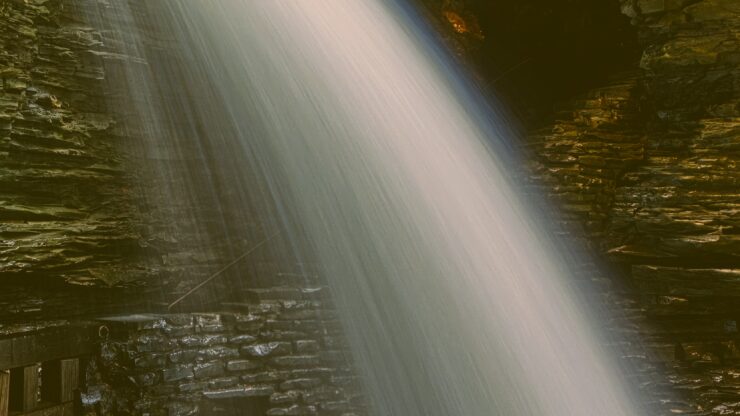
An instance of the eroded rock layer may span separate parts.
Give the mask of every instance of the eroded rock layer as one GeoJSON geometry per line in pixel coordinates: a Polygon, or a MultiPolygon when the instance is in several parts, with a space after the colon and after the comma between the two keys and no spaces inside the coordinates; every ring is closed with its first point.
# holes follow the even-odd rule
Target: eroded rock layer
{"type": "Polygon", "coordinates": [[[584,229],[589,243],[621,268],[638,296],[640,314],[648,319],[644,336],[662,362],[677,371],[670,381],[686,394],[688,407],[674,406],[674,411],[702,414],[740,414],[740,376],[737,346],[737,321],[740,316],[740,299],[737,292],[740,263],[740,182],[740,4],[732,0],[675,1],[631,0],[622,2],[622,10],[634,23],[644,50],[636,72],[616,75],[610,84],[562,105],[554,122],[530,135],[530,146],[537,159],[533,166],[537,178],[548,184],[549,193],[564,206],[566,228],[584,229]]]}
{"type": "MultiPolygon", "coordinates": [[[[564,226],[613,261],[633,287],[637,300],[614,297],[637,324],[629,328],[648,341],[652,355],[634,358],[646,366],[639,382],[655,384],[669,399],[676,390],[685,392],[683,402],[671,399],[667,412],[691,414],[740,414],[740,376],[737,321],[740,317],[740,238],[738,232],[740,197],[738,159],[740,155],[740,4],[735,0],[622,0],[622,8],[639,34],[643,55],[633,71],[616,74],[604,85],[558,107],[554,121],[530,133],[528,146],[536,158],[532,165],[535,175],[564,207],[564,226]],[[666,382],[661,365],[674,371],[666,382]]],[[[192,247],[172,249],[176,242],[164,237],[144,237],[140,231],[142,216],[151,216],[130,189],[122,153],[118,152],[122,131],[108,111],[104,97],[105,66],[120,60],[110,36],[90,27],[82,17],[92,10],[63,0],[8,0],[0,2],[0,277],[5,281],[32,276],[78,284],[97,282],[117,283],[199,264],[199,275],[208,275],[220,259],[193,259],[192,247]],[[156,272],[141,260],[154,253],[163,264],[156,272]]],[[[80,314],[79,303],[87,304],[86,313],[98,313],[117,301],[139,300],[139,292],[114,293],[15,286],[12,290],[0,288],[0,320],[40,318],[44,309],[71,315],[80,314]]],[[[303,277],[286,274],[267,256],[239,270],[254,279],[243,284],[253,297],[279,286],[284,294],[302,290],[303,277]],[[292,281],[274,280],[277,275],[292,281]]],[[[444,20],[473,42],[486,35],[468,15],[451,6],[460,2],[445,2],[444,20]]],[[[516,56],[500,77],[510,77],[532,63],[541,66],[547,63],[516,56]]],[[[215,290],[241,297],[241,292],[219,281],[215,290]]],[[[192,283],[172,290],[181,295],[192,283]]],[[[187,413],[190,405],[178,408],[187,413]]]]}
{"type": "Polygon", "coordinates": [[[367,407],[360,382],[351,366],[346,341],[343,337],[335,313],[322,297],[315,294],[291,296],[279,291],[264,292],[259,300],[227,306],[229,312],[209,313],[122,316],[100,320],[101,330],[105,335],[94,358],[87,363],[85,385],[80,396],[85,415],[136,414],[163,415],[236,415],[247,414],[277,416],[284,415],[367,415],[367,407]]]}
{"type": "Polygon", "coordinates": [[[81,23],[69,7],[64,9],[62,0],[10,1],[0,3],[0,76],[2,80],[0,96],[0,274],[4,280],[14,276],[42,275],[59,277],[70,283],[85,284],[95,281],[111,283],[138,277],[144,272],[131,262],[141,250],[140,237],[134,226],[132,200],[116,147],[119,140],[112,131],[114,120],[108,115],[100,86],[103,78],[100,44],[95,31],[81,23]]]}

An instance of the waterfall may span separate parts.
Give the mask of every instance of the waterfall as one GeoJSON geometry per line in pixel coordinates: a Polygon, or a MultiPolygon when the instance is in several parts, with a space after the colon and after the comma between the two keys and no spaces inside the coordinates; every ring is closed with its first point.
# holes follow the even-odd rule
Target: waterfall
{"type": "MultiPolygon", "coordinates": [[[[194,96],[168,108],[139,98],[142,128],[154,136],[166,136],[168,128],[176,128],[193,152],[209,149],[208,160],[230,175],[225,184],[232,204],[255,197],[243,178],[251,168],[262,178],[263,190],[298,255],[316,259],[328,283],[374,414],[402,416],[514,415],[549,416],[624,416],[641,414],[611,355],[602,345],[597,320],[607,318],[581,302],[574,291],[565,247],[540,226],[539,212],[510,177],[518,161],[508,149],[507,117],[483,104],[453,60],[439,46],[413,11],[389,0],[172,0],[149,6],[181,49],[186,64],[141,69],[164,73],[164,79],[194,96]],[[179,112],[182,120],[208,127],[195,130],[189,123],[165,127],[157,113],[179,112]]],[[[165,87],[130,76],[131,95],[142,97],[165,87]]],[[[170,194],[186,202],[201,197],[188,188],[170,194]]],[[[229,223],[213,224],[233,233],[229,223]]],[[[153,145],[149,152],[169,154],[153,145]]]]}

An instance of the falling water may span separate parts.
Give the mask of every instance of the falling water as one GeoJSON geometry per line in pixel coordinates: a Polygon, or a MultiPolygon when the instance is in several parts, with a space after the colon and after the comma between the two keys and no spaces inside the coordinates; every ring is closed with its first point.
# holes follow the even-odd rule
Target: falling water
{"type": "MultiPolygon", "coordinates": [[[[375,415],[407,416],[451,415],[614,416],[639,414],[610,356],[600,346],[593,319],[604,319],[581,304],[567,282],[572,275],[557,243],[534,221],[538,213],[507,176],[516,162],[505,148],[507,120],[485,107],[413,13],[393,2],[380,0],[174,0],[160,3],[153,19],[168,23],[171,37],[181,48],[188,64],[167,66],[163,71],[185,89],[206,91],[176,108],[188,119],[207,125],[206,132],[192,133],[199,144],[230,160],[232,203],[255,195],[240,182],[248,166],[259,172],[280,223],[288,228],[294,250],[302,256],[315,256],[330,287],[375,415]]],[[[156,114],[164,111],[153,103],[139,100],[150,135],[167,135],[156,114]]],[[[158,86],[144,80],[130,79],[129,88],[148,94],[158,86]]]]}

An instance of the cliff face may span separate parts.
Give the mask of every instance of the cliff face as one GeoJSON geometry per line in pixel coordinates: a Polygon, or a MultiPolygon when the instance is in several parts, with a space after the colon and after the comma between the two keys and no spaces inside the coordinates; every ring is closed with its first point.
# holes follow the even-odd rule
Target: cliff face
{"type": "Polygon", "coordinates": [[[4,282],[13,277],[43,276],[83,285],[92,282],[120,282],[136,269],[131,260],[140,249],[139,238],[134,226],[132,205],[120,154],[115,148],[119,139],[112,131],[114,121],[107,113],[101,86],[103,78],[100,43],[92,29],[81,24],[70,7],[64,8],[59,0],[9,1],[0,2],[0,76],[2,80],[0,91],[0,273],[4,282]]]}
{"type": "MultiPolygon", "coordinates": [[[[133,111],[133,98],[121,79],[131,74],[132,61],[142,73],[162,67],[160,59],[179,57],[162,21],[153,21],[145,7],[161,7],[165,2],[74,0],[0,0],[0,333],[13,337],[13,320],[29,325],[14,326],[23,334],[64,321],[29,323],[39,318],[72,318],[164,308],[151,302],[170,302],[238,256],[251,255],[179,305],[184,309],[212,309],[219,313],[118,316],[102,322],[113,332],[87,361],[75,413],[95,415],[126,414],[186,415],[201,414],[268,414],[273,415],[364,414],[364,401],[328,291],[313,269],[284,260],[274,241],[252,254],[258,236],[250,201],[234,201],[242,194],[205,180],[199,184],[188,183],[184,169],[204,169],[195,158],[167,155],[178,162],[167,178],[142,168],[135,149],[148,139],[161,146],[171,137],[146,135],[141,115],[133,111]],[[231,235],[208,240],[197,235],[190,209],[208,220],[229,222],[231,235]],[[132,33],[146,33],[147,50],[132,56],[119,29],[127,24],[132,33]],[[181,193],[191,192],[196,201],[175,201],[163,195],[169,186],[181,193]],[[134,7],[135,14],[107,13],[114,7],[134,7]],[[133,21],[111,23],[110,19],[134,17],[133,21]],[[220,212],[222,202],[238,212],[220,212]],[[203,241],[221,244],[215,249],[203,241]],[[219,200],[206,198],[216,192],[219,200]]],[[[182,95],[202,93],[192,85],[187,88],[177,85],[160,93],[171,106],[182,95]]],[[[234,174],[227,160],[217,159],[222,175],[234,174]]],[[[174,135],[192,143],[194,139],[178,129],[174,135]]],[[[201,171],[203,179],[213,175],[201,171]]]]}
{"type": "Polygon", "coordinates": [[[529,146],[535,157],[532,167],[538,180],[543,180],[550,195],[563,205],[566,227],[585,230],[588,243],[614,262],[639,299],[639,307],[653,328],[644,335],[655,351],[662,351],[663,362],[679,371],[671,381],[688,393],[692,407],[708,414],[736,414],[739,388],[737,380],[737,320],[740,316],[740,236],[740,190],[740,4],[732,0],[675,1],[631,0],[622,2],[622,10],[637,28],[644,54],[634,71],[614,75],[608,83],[560,106],[554,121],[530,134],[529,146]]]}
{"type": "Polygon", "coordinates": [[[641,62],[645,126],[644,160],[621,178],[607,229],[608,248],[619,258],[642,258],[641,262],[659,263],[687,268],[737,267],[740,259],[740,239],[738,235],[738,212],[740,173],[738,169],[740,121],[740,7],[735,1],[707,0],[682,7],[680,2],[647,2],[625,3],[624,8],[638,27],[645,49],[641,62]]]}
{"type": "MultiPolygon", "coordinates": [[[[0,323],[52,317],[109,313],[117,310],[170,302],[216,270],[254,246],[263,237],[248,202],[229,205],[234,210],[227,212],[209,197],[216,193],[221,200],[234,201],[233,190],[213,181],[187,182],[186,170],[202,169],[202,164],[180,155],[177,167],[163,174],[145,170],[165,164],[139,152],[145,139],[164,149],[167,137],[145,136],[141,115],[134,111],[133,99],[121,79],[131,75],[131,66],[146,72],[156,65],[146,65],[152,57],[173,55],[174,44],[156,22],[141,19],[130,22],[131,33],[147,33],[148,56],[129,55],[131,34],[123,34],[110,19],[119,15],[105,12],[114,6],[92,0],[11,0],[0,2],[0,323]],[[232,224],[233,238],[212,238],[207,245],[197,233],[223,220],[232,224]],[[197,201],[170,198],[163,190],[182,195],[194,195],[197,201]],[[193,225],[193,209],[211,222],[193,225]],[[148,25],[138,31],[135,25],[148,25]]],[[[243,263],[229,270],[232,282],[241,283],[246,275],[273,276],[275,256],[262,250],[250,256],[251,264],[243,263]]],[[[166,99],[199,92],[191,87],[166,95],[166,99]]],[[[229,177],[229,161],[222,161],[221,177],[229,177]]],[[[130,2],[142,16],[145,3],[130,2]]],[[[179,131],[174,135],[193,142],[186,132],[179,131]]],[[[200,177],[209,179],[214,175],[204,172],[200,177]]],[[[127,6],[129,2],[118,2],[113,5],[127,6]]],[[[213,302],[200,297],[197,302],[213,302]]]]}
{"type": "Polygon", "coordinates": [[[538,156],[536,171],[553,184],[553,194],[565,201],[567,210],[585,226],[600,248],[621,261],[646,263],[687,268],[732,267],[738,264],[737,210],[738,202],[738,125],[740,86],[740,16],[733,2],[707,0],[685,7],[677,3],[672,10],[652,9],[646,1],[623,5],[639,29],[645,50],[638,70],[616,75],[606,86],[592,90],[583,96],[561,105],[554,122],[530,135],[532,147],[538,156]]]}
{"type": "MultiPolygon", "coordinates": [[[[639,36],[640,62],[606,80],[590,78],[587,93],[558,105],[552,121],[530,133],[527,144],[534,157],[530,168],[549,194],[563,205],[565,227],[583,230],[584,242],[614,262],[637,301],[636,315],[648,318],[639,330],[660,359],[649,364],[674,368],[671,383],[686,392],[686,404],[673,410],[697,414],[740,414],[737,341],[740,313],[740,238],[738,232],[740,197],[740,6],[736,0],[621,0],[622,11],[639,36]]],[[[8,282],[38,276],[46,284],[58,280],[82,286],[93,282],[118,283],[150,275],[151,265],[141,260],[153,254],[140,227],[142,206],[130,190],[122,152],[117,148],[124,139],[103,98],[106,64],[118,59],[115,48],[104,46],[100,32],[83,23],[84,11],[63,0],[7,0],[0,2],[0,267],[0,323],[12,314],[30,316],[44,304],[56,311],[69,309],[74,302],[87,302],[98,312],[115,299],[87,292],[66,293],[32,287],[33,297],[17,285],[7,289],[8,282]]],[[[490,84],[514,77],[512,91],[548,69],[549,62],[568,61],[555,53],[539,60],[537,38],[530,49],[534,57],[511,50],[482,50],[502,57],[503,69],[488,75],[490,84]]],[[[471,18],[479,11],[462,7],[463,1],[431,1],[447,23],[470,44],[481,43],[481,36],[517,46],[517,38],[497,37],[471,18]]],[[[264,277],[264,286],[275,285],[276,266],[270,258],[250,265],[240,272],[264,277]]],[[[180,256],[165,255],[173,268],[187,268],[195,262],[188,251],[180,256]]],[[[501,0],[498,25],[520,7],[501,0]]],[[[582,32],[601,25],[598,19],[585,26],[582,32]]],[[[129,293],[121,299],[132,300],[139,294],[129,293]]],[[[558,21],[547,14],[541,22],[558,21]]],[[[531,21],[523,14],[521,27],[531,21]]],[[[551,93],[560,100],[565,92],[551,93]]],[[[560,29],[549,28],[554,38],[560,29]]],[[[619,54],[630,55],[629,46],[619,54]]]]}

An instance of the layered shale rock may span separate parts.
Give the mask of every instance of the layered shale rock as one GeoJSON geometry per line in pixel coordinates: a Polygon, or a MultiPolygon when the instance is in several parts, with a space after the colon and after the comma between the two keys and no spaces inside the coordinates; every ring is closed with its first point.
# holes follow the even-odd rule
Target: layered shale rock
{"type": "MultiPolygon", "coordinates": [[[[224,212],[203,194],[212,195],[206,171],[201,184],[188,183],[185,169],[192,169],[193,143],[167,179],[145,170],[132,158],[154,156],[135,152],[144,139],[165,140],[142,133],[147,127],[132,109],[134,104],[123,82],[133,64],[149,70],[149,58],[166,54],[176,48],[162,24],[148,15],[144,2],[132,1],[134,21],[111,21],[98,15],[112,4],[91,0],[0,0],[0,274],[0,336],[15,337],[20,320],[24,333],[40,330],[42,325],[28,323],[51,316],[70,318],[165,310],[165,305],[186,294],[167,314],[123,316],[98,320],[100,343],[94,354],[84,351],[85,374],[76,408],[88,415],[135,414],[178,415],[204,414],[335,415],[364,415],[366,406],[329,292],[312,266],[285,260],[285,243],[276,234],[257,251],[254,244],[265,234],[247,200],[230,206],[239,212],[224,212]],[[126,27],[145,32],[150,54],[130,55],[115,28],[126,27]],[[230,223],[231,238],[219,236],[208,246],[197,232],[223,222],[230,223]],[[178,205],[159,192],[169,186],[182,193],[196,186],[198,200],[178,205]],[[201,291],[188,291],[207,276],[219,277],[201,291]],[[193,225],[187,210],[198,210],[207,223],[193,225]],[[212,274],[236,258],[245,256],[222,274],[212,274]],[[186,313],[211,309],[218,313],[186,313]]],[[[216,189],[220,200],[232,200],[242,194],[226,187],[216,189]]],[[[185,93],[179,88],[163,98],[173,100],[185,93]]],[[[125,19],[128,14],[108,13],[111,19],[125,19]]]]}
{"type": "Polygon", "coordinates": [[[335,313],[324,300],[292,299],[274,291],[262,300],[229,306],[229,312],[207,313],[121,316],[99,320],[104,337],[95,355],[86,368],[86,381],[81,393],[82,407],[85,415],[133,414],[168,415],[228,415],[247,414],[277,416],[286,415],[367,415],[367,404],[362,394],[360,381],[351,366],[346,342],[337,323],[335,313]]]}
{"type": "MultiPolygon", "coordinates": [[[[738,232],[740,197],[740,4],[735,0],[621,0],[622,9],[639,35],[642,57],[633,70],[613,75],[607,82],[558,107],[553,121],[531,133],[526,144],[535,156],[531,169],[548,194],[564,206],[563,227],[615,262],[637,294],[636,301],[614,297],[639,323],[631,329],[647,341],[653,354],[633,358],[647,367],[638,382],[654,384],[671,398],[677,389],[686,392],[683,403],[672,398],[666,412],[702,414],[740,414],[740,376],[737,321],[740,317],[740,238],[738,232]],[[674,370],[667,383],[661,373],[661,364],[674,370]]],[[[138,280],[176,268],[205,276],[226,261],[196,258],[194,243],[173,240],[160,217],[177,217],[177,211],[155,203],[147,206],[130,186],[119,145],[129,139],[109,111],[103,95],[106,72],[124,61],[113,33],[91,28],[84,17],[94,11],[93,2],[53,0],[7,0],[0,3],[0,282],[33,276],[80,285],[138,280]]],[[[223,335],[235,326],[174,324],[174,315],[163,316],[165,327],[140,327],[114,342],[132,346],[126,362],[107,361],[89,374],[102,390],[113,381],[106,376],[133,377],[131,395],[120,398],[120,406],[154,409],[169,405],[175,414],[189,414],[195,406],[252,395],[273,398],[274,415],[317,411],[310,392],[340,381],[321,376],[319,385],[277,367],[316,366],[314,344],[335,350],[314,324],[311,311],[294,310],[280,319],[267,308],[260,312],[260,331],[242,334],[246,347],[223,335]],[[256,361],[287,377],[265,389],[245,375],[258,372],[256,361]],[[159,368],[151,379],[146,368],[159,368]]],[[[214,292],[232,294],[230,309],[247,308],[276,301],[282,306],[310,295],[300,267],[277,266],[272,255],[263,255],[235,271],[241,286],[217,281],[214,292]],[[245,294],[251,305],[238,305],[245,294]]],[[[43,308],[64,315],[80,314],[79,304],[87,304],[84,314],[96,314],[118,301],[140,301],[140,292],[63,291],[50,285],[42,289],[19,286],[0,288],[0,320],[40,318],[43,308]]],[[[446,25],[472,48],[481,48],[482,35],[495,45],[516,44],[516,39],[497,38],[473,12],[460,1],[430,1],[446,25]]],[[[561,56],[521,56],[494,48],[501,56],[491,80],[513,79],[517,91],[550,65],[561,56]]],[[[255,241],[241,241],[228,260],[246,251],[255,241]]],[[[166,50],[166,41],[149,40],[156,54],[166,50]]],[[[189,283],[173,289],[169,301],[193,286],[189,283]]],[[[499,13],[497,22],[511,19],[507,13],[499,13]]],[[[520,10],[519,3],[497,10],[520,10]]],[[[572,81],[559,87],[571,92],[572,81]]],[[[204,295],[195,303],[213,302],[204,295]]],[[[554,5],[549,12],[565,15],[554,5]]],[[[234,310],[219,316],[238,316],[234,310]]]]}
{"type": "Polygon", "coordinates": [[[639,306],[653,329],[644,334],[655,351],[661,351],[664,362],[678,370],[671,383],[687,392],[688,407],[674,406],[674,411],[704,414],[739,414],[734,404],[740,397],[737,344],[737,320],[740,316],[740,299],[737,294],[740,246],[737,229],[740,221],[740,6],[736,1],[714,0],[693,1],[633,0],[622,2],[622,11],[632,19],[644,49],[637,73],[616,75],[609,86],[592,90],[583,97],[564,104],[555,121],[531,134],[529,144],[537,159],[532,166],[538,178],[549,184],[550,194],[564,206],[566,227],[585,229],[590,244],[622,267],[640,299],[639,306]]]}
{"type": "MultiPolygon", "coordinates": [[[[182,195],[191,185],[182,171],[173,172],[168,182],[153,173],[143,171],[139,158],[150,157],[133,151],[141,146],[141,119],[136,117],[128,90],[120,88],[130,66],[147,66],[142,56],[128,56],[120,35],[100,14],[110,4],[89,0],[13,0],[0,3],[0,287],[0,317],[0,322],[45,318],[59,314],[66,316],[116,312],[124,307],[135,308],[145,304],[169,302],[265,237],[245,203],[239,206],[239,218],[226,217],[202,191],[192,206],[177,205],[159,191],[169,186],[182,195]],[[224,221],[243,227],[232,226],[235,237],[204,245],[196,232],[212,228],[224,221]],[[207,223],[193,225],[193,218],[186,213],[195,206],[206,213],[207,223]],[[196,231],[183,236],[182,229],[196,231]]],[[[158,32],[164,40],[149,39],[158,51],[174,47],[170,39],[158,32]]],[[[262,251],[253,254],[252,261],[275,261],[275,257],[262,251]]],[[[232,277],[239,282],[249,270],[245,267],[234,267],[232,277]]],[[[221,199],[234,193],[231,189],[219,189],[221,199]]],[[[197,184],[206,190],[212,183],[197,184]]]]}
{"type": "Polygon", "coordinates": [[[680,2],[669,3],[643,1],[625,5],[625,12],[632,14],[647,47],[640,63],[644,78],[646,108],[649,124],[646,130],[645,161],[637,168],[622,177],[623,182],[616,193],[611,222],[607,230],[610,249],[614,256],[638,258],[642,261],[691,266],[697,268],[704,266],[736,267],[740,262],[740,241],[738,237],[740,190],[740,170],[738,166],[740,149],[740,5],[733,1],[706,0],[683,7],[680,2]]]}
{"type": "Polygon", "coordinates": [[[558,200],[564,211],[564,229],[585,228],[586,242],[602,243],[620,178],[643,161],[645,140],[644,125],[637,98],[640,94],[639,73],[624,73],[615,77],[607,86],[593,90],[571,102],[561,105],[556,114],[556,120],[546,127],[533,131],[528,137],[528,149],[536,156],[531,167],[538,184],[544,184],[544,193],[558,200]]]}
{"type": "Polygon", "coordinates": [[[135,228],[129,191],[116,144],[120,139],[111,132],[114,122],[105,109],[101,86],[103,75],[99,52],[100,44],[94,30],[83,25],[56,0],[14,1],[0,3],[0,76],[2,80],[0,91],[0,259],[0,275],[5,280],[14,276],[42,275],[55,277],[77,285],[95,282],[113,283],[140,277],[144,271],[130,261],[141,250],[140,237],[135,228]]]}

